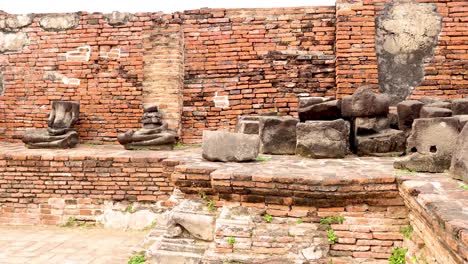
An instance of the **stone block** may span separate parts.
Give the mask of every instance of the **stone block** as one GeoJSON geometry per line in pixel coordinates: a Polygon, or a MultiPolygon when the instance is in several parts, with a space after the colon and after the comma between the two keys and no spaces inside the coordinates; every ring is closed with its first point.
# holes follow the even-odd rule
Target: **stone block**
{"type": "Polygon", "coordinates": [[[239,116],[237,119],[236,128],[236,132],[238,133],[249,134],[253,134],[258,135],[259,133],[259,116],[239,116]]]}
{"type": "Polygon", "coordinates": [[[333,98],[331,97],[300,97],[299,100],[299,108],[303,108],[320,103],[321,103],[333,100],[333,98]]]}
{"type": "Polygon", "coordinates": [[[334,100],[313,104],[303,108],[299,108],[298,113],[300,122],[304,122],[310,120],[333,120],[341,118],[341,100],[334,100]]]}
{"type": "Polygon", "coordinates": [[[456,143],[456,147],[451,161],[450,171],[453,178],[461,180],[468,185],[468,124],[465,124],[464,128],[459,135],[456,143]]]}
{"type": "Polygon", "coordinates": [[[297,137],[296,154],[307,157],[316,158],[344,158],[349,152],[349,143],[350,123],[342,119],[331,121],[308,121],[304,123],[297,123],[297,137]]]}
{"type": "Polygon", "coordinates": [[[455,145],[459,132],[459,124],[457,118],[449,117],[442,117],[440,118],[421,118],[414,121],[412,130],[407,143],[407,152],[418,152],[423,154],[434,153],[436,152],[445,155],[453,153],[455,145]]]}
{"type": "Polygon", "coordinates": [[[401,158],[400,158],[394,162],[394,167],[395,169],[415,171],[419,172],[442,173],[450,167],[450,160],[448,160],[442,156],[430,154],[413,153],[409,155],[401,158]]]}
{"type": "Polygon", "coordinates": [[[296,144],[296,124],[298,123],[298,119],[291,117],[264,117],[260,119],[260,123],[259,132],[261,144],[261,152],[268,154],[295,154],[296,144]]]}
{"type": "Polygon", "coordinates": [[[420,113],[421,109],[424,105],[425,104],[421,102],[416,100],[407,100],[397,104],[398,122],[398,126],[400,130],[410,130],[412,126],[413,121],[418,118],[420,117],[420,113]]]}
{"type": "Polygon", "coordinates": [[[468,114],[464,115],[454,115],[453,117],[458,119],[459,123],[459,127],[461,131],[464,127],[467,122],[468,124],[468,114]]]}
{"type": "Polygon", "coordinates": [[[459,132],[459,123],[457,118],[449,117],[443,117],[439,118],[421,118],[414,121],[412,130],[407,142],[407,153],[411,154],[394,162],[394,167],[398,169],[405,169],[422,172],[442,172],[449,169],[453,154],[454,153],[459,132]]]}
{"type": "Polygon", "coordinates": [[[452,104],[451,102],[441,101],[440,102],[436,102],[424,105],[426,106],[424,107],[432,107],[443,108],[451,110],[452,104]]]}
{"type": "Polygon", "coordinates": [[[423,106],[421,109],[420,114],[420,118],[427,118],[444,117],[448,117],[452,116],[452,110],[445,108],[437,107],[423,106]]]}
{"type": "Polygon", "coordinates": [[[386,129],[373,134],[364,135],[356,136],[355,141],[355,146],[357,154],[361,156],[396,156],[400,155],[405,151],[406,141],[406,135],[404,131],[392,129],[386,129]]]}
{"type": "Polygon", "coordinates": [[[258,155],[260,144],[260,140],[258,135],[250,135],[238,133],[233,133],[222,131],[203,131],[203,142],[202,146],[203,150],[203,158],[211,161],[234,162],[250,161],[255,159],[258,155]]]}
{"type": "Polygon", "coordinates": [[[368,134],[377,133],[390,127],[390,122],[391,120],[387,117],[358,117],[354,119],[354,131],[356,135],[364,135],[368,134]]]}
{"type": "Polygon", "coordinates": [[[341,113],[343,117],[362,117],[383,116],[387,116],[389,109],[390,103],[390,99],[387,95],[383,94],[375,94],[371,88],[364,86],[357,89],[353,95],[344,97],[341,104],[341,113]]]}
{"type": "Polygon", "coordinates": [[[468,98],[464,98],[462,99],[454,99],[452,102],[452,108],[453,115],[468,115],[468,98]]]}

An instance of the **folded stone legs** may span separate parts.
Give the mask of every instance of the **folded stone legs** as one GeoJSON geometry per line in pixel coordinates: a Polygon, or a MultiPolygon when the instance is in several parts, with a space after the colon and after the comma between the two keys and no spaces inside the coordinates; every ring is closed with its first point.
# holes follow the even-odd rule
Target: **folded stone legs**
{"type": "Polygon", "coordinates": [[[47,129],[35,129],[33,130],[27,130],[23,137],[23,141],[29,149],[30,148],[71,148],[75,146],[79,141],[79,137],[77,132],[73,130],[69,131],[64,134],[60,135],[50,135],[47,129]]]}

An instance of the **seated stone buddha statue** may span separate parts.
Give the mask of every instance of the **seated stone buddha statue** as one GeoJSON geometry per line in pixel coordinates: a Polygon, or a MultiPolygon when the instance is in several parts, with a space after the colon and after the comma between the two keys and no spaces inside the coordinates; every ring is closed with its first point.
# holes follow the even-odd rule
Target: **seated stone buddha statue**
{"type": "Polygon", "coordinates": [[[79,115],[79,103],[72,101],[54,101],[52,104],[52,109],[48,119],[48,129],[31,129],[26,131],[22,139],[28,148],[73,148],[79,141],[79,137],[77,131],[71,127],[78,121],[79,115]]]}
{"type": "Polygon", "coordinates": [[[118,135],[118,140],[120,144],[124,145],[125,148],[130,150],[137,149],[166,150],[172,149],[177,140],[177,135],[175,131],[168,129],[168,126],[166,122],[162,121],[162,114],[158,111],[158,107],[155,105],[144,105],[144,113],[141,122],[144,126],[140,129],[135,131],[133,130],[118,135]]]}

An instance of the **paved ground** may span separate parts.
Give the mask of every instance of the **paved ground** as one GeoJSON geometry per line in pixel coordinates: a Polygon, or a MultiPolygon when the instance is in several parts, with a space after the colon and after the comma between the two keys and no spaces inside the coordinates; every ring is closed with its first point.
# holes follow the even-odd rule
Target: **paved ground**
{"type": "Polygon", "coordinates": [[[141,242],[147,232],[110,230],[98,228],[64,228],[60,227],[6,226],[0,226],[0,263],[3,264],[71,264],[114,264],[126,263],[131,255],[131,248],[141,242]]]}

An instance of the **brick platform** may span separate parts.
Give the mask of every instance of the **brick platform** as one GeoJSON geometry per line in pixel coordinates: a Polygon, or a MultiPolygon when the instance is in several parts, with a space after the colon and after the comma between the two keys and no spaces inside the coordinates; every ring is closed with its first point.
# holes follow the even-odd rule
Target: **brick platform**
{"type": "MultiPolygon", "coordinates": [[[[468,221],[463,208],[467,208],[468,198],[460,183],[443,174],[417,174],[393,171],[391,158],[361,158],[353,157],[337,160],[317,160],[291,156],[264,156],[263,161],[244,163],[217,163],[202,160],[199,147],[172,151],[128,151],[119,146],[100,146],[82,145],[72,150],[44,150],[26,149],[22,144],[0,143],[0,222],[14,224],[55,224],[62,223],[71,216],[92,220],[102,213],[104,200],[153,202],[167,199],[175,186],[191,196],[198,196],[199,192],[204,192],[216,200],[216,206],[237,205],[257,208],[275,217],[299,219],[305,222],[318,223],[323,216],[345,216],[344,224],[331,225],[339,239],[336,244],[332,245],[329,253],[335,263],[353,263],[357,261],[383,261],[389,257],[392,248],[404,246],[410,249],[408,257],[423,256],[427,259],[446,257],[442,263],[459,263],[466,258],[468,221]],[[414,228],[412,239],[404,239],[400,229],[410,223],[414,228]]],[[[215,252],[231,252],[231,248],[219,243],[215,252]]],[[[258,250],[268,252],[275,250],[268,248],[258,250]]]]}

